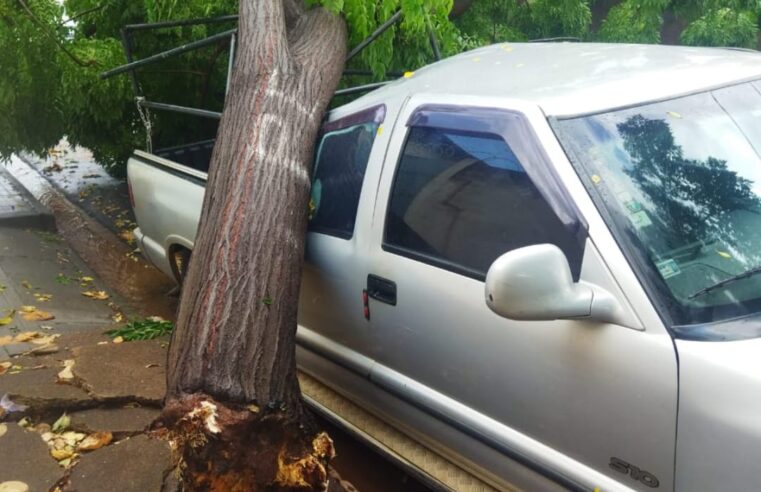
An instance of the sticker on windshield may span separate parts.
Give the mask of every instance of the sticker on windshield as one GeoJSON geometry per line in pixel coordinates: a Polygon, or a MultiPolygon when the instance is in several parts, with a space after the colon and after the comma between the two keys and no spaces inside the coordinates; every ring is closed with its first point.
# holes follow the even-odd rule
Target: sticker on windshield
{"type": "Polygon", "coordinates": [[[667,279],[675,276],[681,273],[681,271],[677,263],[672,259],[669,259],[656,263],[656,267],[658,268],[659,272],[664,279],[667,279]]]}
{"type": "Polygon", "coordinates": [[[624,203],[625,206],[630,213],[634,214],[640,212],[643,208],[641,204],[635,200],[632,199],[625,202],[624,203]]]}
{"type": "Polygon", "coordinates": [[[643,209],[639,211],[631,214],[630,213],[629,218],[635,228],[638,229],[651,225],[652,223],[648,215],[643,209]]]}

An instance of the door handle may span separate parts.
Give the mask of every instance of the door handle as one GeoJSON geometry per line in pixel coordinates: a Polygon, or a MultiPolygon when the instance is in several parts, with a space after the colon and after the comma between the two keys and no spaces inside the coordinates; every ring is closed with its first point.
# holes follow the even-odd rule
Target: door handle
{"type": "Polygon", "coordinates": [[[397,297],[397,290],[396,283],[392,281],[370,273],[367,278],[367,292],[369,297],[384,303],[392,305],[396,305],[397,297]]]}

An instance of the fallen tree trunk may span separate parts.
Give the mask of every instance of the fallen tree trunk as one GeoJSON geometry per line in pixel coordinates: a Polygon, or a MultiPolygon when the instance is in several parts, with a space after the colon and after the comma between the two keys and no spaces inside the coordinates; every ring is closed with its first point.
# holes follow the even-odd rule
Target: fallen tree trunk
{"type": "Polygon", "coordinates": [[[324,111],[339,81],[346,54],[346,30],[344,20],[321,8],[305,9],[301,0],[241,0],[237,57],[213,155],[197,239],[181,297],[178,319],[169,351],[165,412],[154,424],[155,433],[170,440],[176,452],[185,490],[242,491],[271,490],[323,490],[327,480],[327,464],[333,455],[331,439],[315,429],[301,401],[295,365],[295,333],[308,204],[313,146],[324,111]]]}

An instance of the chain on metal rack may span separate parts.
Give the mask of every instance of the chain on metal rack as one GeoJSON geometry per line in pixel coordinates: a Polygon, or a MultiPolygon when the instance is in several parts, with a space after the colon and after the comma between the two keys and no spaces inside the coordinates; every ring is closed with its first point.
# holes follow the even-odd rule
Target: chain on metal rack
{"type": "Polygon", "coordinates": [[[152,128],[151,117],[150,112],[148,108],[143,107],[142,103],[145,101],[145,97],[139,96],[135,98],[136,102],[137,109],[141,120],[145,128],[146,132],[146,151],[152,154],[152,128]]]}

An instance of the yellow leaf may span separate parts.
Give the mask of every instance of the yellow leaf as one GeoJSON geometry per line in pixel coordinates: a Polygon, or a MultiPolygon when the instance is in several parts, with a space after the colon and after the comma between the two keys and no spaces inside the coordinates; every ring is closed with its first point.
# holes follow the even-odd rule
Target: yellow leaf
{"type": "Polygon", "coordinates": [[[11,310],[7,312],[6,311],[7,315],[1,318],[0,319],[0,326],[4,326],[9,324],[12,323],[15,312],[15,310],[11,310]]]}
{"type": "Polygon", "coordinates": [[[72,457],[74,453],[72,449],[63,448],[65,449],[50,449],[50,453],[53,458],[59,461],[67,459],[72,457]]]}
{"type": "Polygon", "coordinates": [[[80,281],[84,283],[89,283],[94,281],[94,277],[84,276],[80,278],[80,281]]]}
{"type": "Polygon", "coordinates": [[[6,361],[2,362],[0,362],[0,375],[4,374],[12,365],[10,362],[6,361]]]}
{"type": "Polygon", "coordinates": [[[22,319],[29,321],[46,321],[51,320],[55,318],[51,313],[43,311],[37,310],[36,311],[27,313],[22,313],[22,319]]]}
{"type": "Polygon", "coordinates": [[[412,71],[405,71],[403,75],[404,78],[411,78],[414,74],[414,72],[412,71]]]}
{"type": "Polygon", "coordinates": [[[119,312],[118,312],[114,314],[113,314],[111,318],[112,318],[113,322],[117,323],[121,323],[124,319],[124,317],[123,313],[119,312]]]}
{"type": "Polygon", "coordinates": [[[48,301],[52,298],[52,294],[47,294],[35,293],[34,296],[38,302],[44,302],[48,301]]]}
{"type": "Polygon", "coordinates": [[[19,309],[19,311],[28,313],[33,312],[37,309],[36,308],[35,306],[30,306],[26,305],[28,306],[21,306],[19,309]]]}
{"type": "Polygon", "coordinates": [[[683,116],[679,113],[671,111],[667,112],[667,114],[674,118],[681,119],[682,117],[683,116]]]}
{"type": "Polygon", "coordinates": [[[119,344],[124,342],[124,340],[122,336],[117,336],[111,341],[115,344],[119,344]]]}
{"type": "Polygon", "coordinates": [[[100,432],[96,432],[88,436],[83,440],[81,442],[78,447],[78,450],[90,451],[95,450],[107,445],[112,441],[113,437],[111,432],[107,431],[100,432]]]}
{"type": "Polygon", "coordinates": [[[107,291],[99,291],[89,290],[91,291],[86,291],[82,292],[82,295],[93,299],[100,300],[105,300],[109,298],[109,295],[105,292],[107,291]]]}
{"type": "Polygon", "coordinates": [[[730,259],[732,258],[731,254],[730,254],[726,252],[717,250],[717,254],[722,257],[726,259],[730,259]]]}
{"type": "Polygon", "coordinates": [[[31,331],[26,331],[28,332],[23,332],[16,335],[15,340],[17,342],[27,342],[31,340],[40,336],[41,335],[39,332],[31,331]]]}

